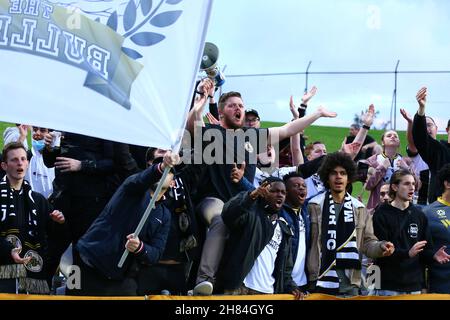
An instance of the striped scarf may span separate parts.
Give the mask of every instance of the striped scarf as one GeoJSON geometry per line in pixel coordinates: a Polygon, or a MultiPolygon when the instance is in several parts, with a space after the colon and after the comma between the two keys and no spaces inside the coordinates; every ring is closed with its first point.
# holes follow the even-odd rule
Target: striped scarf
{"type": "Polygon", "coordinates": [[[361,264],[357,247],[355,222],[351,195],[347,193],[344,199],[344,202],[340,212],[335,212],[334,201],[331,193],[327,191],[324,204],[322,218],[322,243],[321,266],[316,287],[318,292],[335,295],[339,293],[339,278],[336,270],[361,269],[361,264]]]}
{"type": "Polygon", "coordinates": [[[22,187],[19,193],[24,195],[25,202],[24,209],[19,211],[14,204],[14,192],[9,183],[6,175],[0,182],[0,237],[11,243],[14,248],[20,248],[20,257],[31,257],[31,260],[26,265],[20,264],[14,264],[0,265],[0,279],[18,279],[18,289],[30,293],[38,293],[43,294],[49,292],[48,284],[45,280],[43,252],[44,235],[38,223],[38,208],[33,197],[31,188],[27,181],[23,181],[22,187]]]}

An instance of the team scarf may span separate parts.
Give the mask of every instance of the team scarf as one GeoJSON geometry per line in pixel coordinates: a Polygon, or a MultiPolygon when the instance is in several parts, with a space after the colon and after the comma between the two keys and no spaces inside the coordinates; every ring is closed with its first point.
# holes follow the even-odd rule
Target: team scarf
{"type": "Polygon", "coordinates": [[[11,243],[13,247],[20,248],[20,257],[31,257],[31,259],[26,265],[22,264],[18,264],[0,265],[0,279],[18,279],[18,290],[25,292],[42,294],[49,293],[49,288],[45,278],[43,267],[44,264],[43,255],[45,236],[39,229],[38,220],[38,209],[32,194],[32,190],[28,182],[24,180],[19,194],[23,194],[25,201],[23,213],[18,211],[14,204],[14,191],[10,186],[6,175],[0,182],[0,237],[11,243]],[[23,217],[21,222],[19,217],[23,217]]]}
{"type": "Polygon", "coordinates": [[[347,193],[344,199],[343,205],[339,214],[335,213],[334,201],[331,194],[328,190],[325,195],[325,199],[322,216],[322,243],[321,266],[316,287],[318,292],[334,295],[339,294],[339,278],[336,270],[361,269],[361,264],[357,247],[355,221],[355,217],[352,202],[352,197],[347,193]]]}

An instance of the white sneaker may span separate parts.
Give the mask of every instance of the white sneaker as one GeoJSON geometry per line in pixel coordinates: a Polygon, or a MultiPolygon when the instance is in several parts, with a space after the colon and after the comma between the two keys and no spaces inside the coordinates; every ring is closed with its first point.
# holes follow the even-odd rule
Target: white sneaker
{"type": "Polygon", "coordinates": [[[207,296],[212,295],[213,290],[213,286],[211,282],[207,281],[204,281],[199,283],[194,287],[193,291],[193,295],[195,296],[204,295],[202,296],[207,296]]]}

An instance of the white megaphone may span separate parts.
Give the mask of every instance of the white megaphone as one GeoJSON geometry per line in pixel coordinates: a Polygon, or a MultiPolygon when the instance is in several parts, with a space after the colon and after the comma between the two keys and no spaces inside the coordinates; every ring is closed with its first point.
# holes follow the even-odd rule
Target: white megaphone
{"type": "Polygon", "coordinates": [[[217,65],[218,58],[219,54],[219,50],[215,44],[209,42],[205,42],[205,46],[200,67],[200,70],[205,72],[209,78],[215,82],[215,86],[218,87],[222,86],[225,82],[225,78],[223,74],[217,65]]]}

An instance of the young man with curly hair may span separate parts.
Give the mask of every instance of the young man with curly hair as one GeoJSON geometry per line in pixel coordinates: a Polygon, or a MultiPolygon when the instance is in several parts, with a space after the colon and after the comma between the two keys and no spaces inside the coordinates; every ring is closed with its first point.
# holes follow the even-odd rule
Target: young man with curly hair
{"type": "Polygon", "coordinates": [[[308,255],[307,264],[312,291],[322,293],[344,296],[351,296],[358,295],[361,284],[361,260],[362,254],[374,258],[391,255],[395,249],[392,243],[378,240],[373,233],[372,217],[367,212],[363,204],[348,193],[347,188],[356,177],[356,167],[352,159],[344,153],[336,152],[326,156],[318,172],[320,177],[326,188],[326,192],[319,195],[310,200],[308,206],[311,222],[311,248],[308,255]]]}

